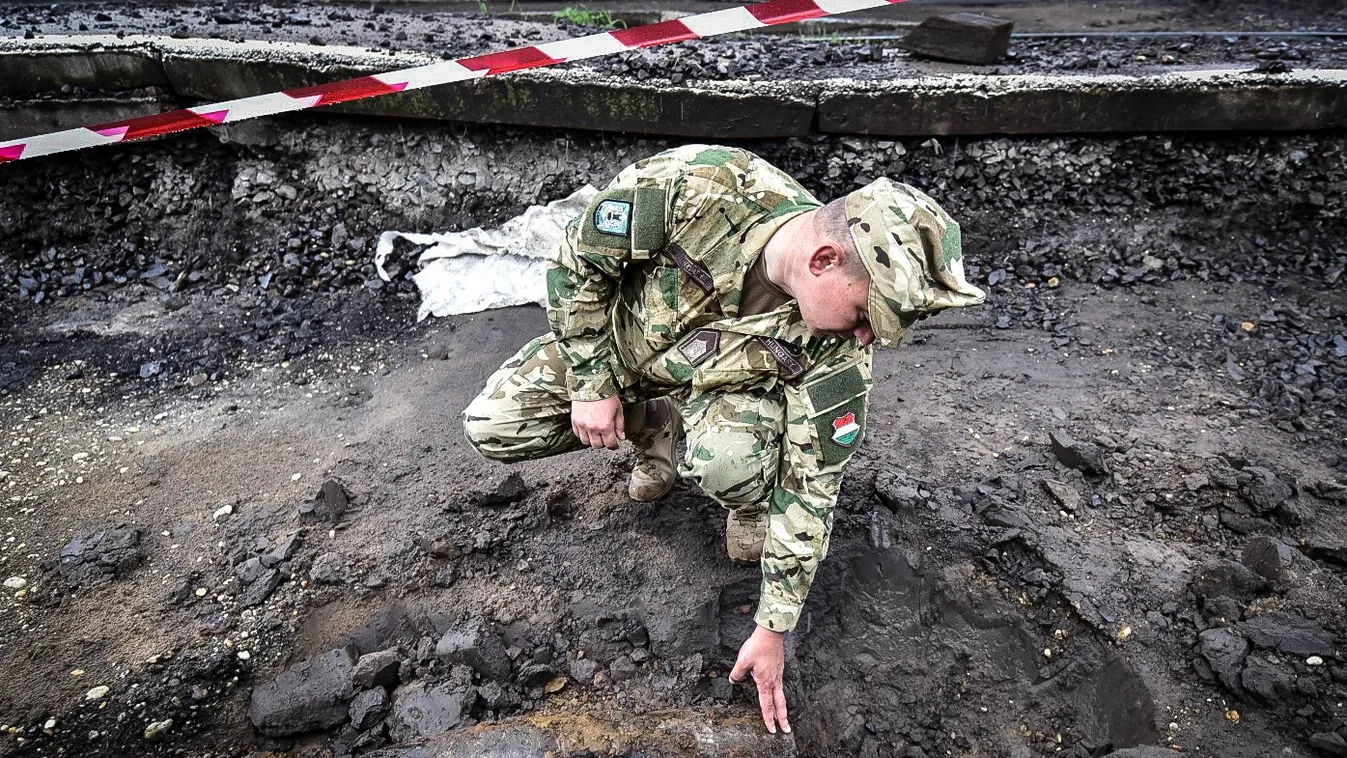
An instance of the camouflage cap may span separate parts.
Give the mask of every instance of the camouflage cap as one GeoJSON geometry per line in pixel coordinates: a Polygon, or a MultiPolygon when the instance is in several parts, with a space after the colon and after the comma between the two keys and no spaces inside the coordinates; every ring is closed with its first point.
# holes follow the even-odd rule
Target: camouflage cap
{"type": "Polygon", "coordinates": [[[851,234],[870,277],[869,298],[869,320],[878,339],[885,346],[897,345],[916,318],[947,308],[977,305],[985,301],[985,293],[965,280],[960,227],[932,198],[908,185],[881,178],[849,194],[846,199],[846,211],[851,234]]]}

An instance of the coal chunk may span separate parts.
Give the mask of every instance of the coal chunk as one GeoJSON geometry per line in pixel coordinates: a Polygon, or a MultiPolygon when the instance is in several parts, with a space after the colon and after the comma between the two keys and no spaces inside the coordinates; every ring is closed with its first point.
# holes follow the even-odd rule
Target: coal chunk
{"type": "Polygon", "coordinates": [[[485,679],[504,679],[510,675],[510,662],[500,637],[485,621],[479,618],[468,618],[444,633],[436,644],[435,654],[447,664],[463,664],[469,666],[485,679]]]}
{"type": "Polygon", "coordinates": [[[1324,732],[1313,734],[1309,740],[1310,746],[1331,755],[1347,756],[1347,741],[1340,735],[1334,732],[1324,732]]]}
{"type": "Polygon", "coordinates": [[[298,533],[287,536],[260,557],[261,564],[269,568],[273,567],[280,563],[291,559],[302,545],[302,535],[298,533]]]}
{"type": "Polygon", "coordinates": [[[1257,647],[1278,650],[1289,655],[1305,657],[1316,655],[1329,656],[1333,654],[1334,646],[1333,636],[1318,625],[1300,617],[1283,612],[1271,612],[1256,616],[1240,623],[1237,628],[1257,647]]]}
{"type": "Polygon", "coordinates": [[[124,576],[142,562],[141,533],[138,529],[120,526],[78,537],[72,540],[61,549],[58,555],[58,570],[66,582],[74,586],[107,582],[124,576]]]}
{"type": "Polygon", "coordinates": [[[313,500],[300,506],[299,511],[301,520],[309,523],[318,522],[337,523],[348,507],[351,499],[350,494],[341,483],[335,480],[329,479],[322,486],[313,500]]]}
{"type": "Polygon", "coordinates": [[[511,473],[491,490],[487,492],[477,494],[474,499],[475,504],[480,507],[490,508],[507,506],[523,499],[528,493],[528,488],[523,479],[518,473],[511,473]]]}
{"type": "Polygon", "coordinates": [[[356,659],[354,647],[342,647],[295,665],[275,679],[253,688],[248,714],[255,726],[264,734],[270,736],[283,736],[333,727],[343,722],[349,716],[347,702],[352,693],[352,674],[356,659]]]}
{"type": "Polygon", "coordinates": [[[396,650],[389,649],[362,655],[354,667],[353,680],[356,686],[363,688],[385,687],[395,684],[398,680],[398,675],[401,659],[396,650]]]}
{"type": "Polygon", "coordinates": [[[1241,601],[1247,601],[1266,588],[1267,584],[1265,580],[1242,564],[1227,560],[1220,560],[1203,565],[1195,573],[1190,585],[1193,592],[1202,598],[1208,600],[1220,597],[1227,597],[1241,601]]]}
{"type": "Polygon", "coordinates": [[[1050,446],[1055,457],[1064,465],[1094,476],[1107,476],[1110,472],[1105,460],[1102,449],[1091,443],[1078,442],[1063,430],[1050,432],[1050,446]]]}
{"type": "Polygon", "coordinates": [[[1217,677],[1226,687],[1235,692],[1241,692],[1241,673],[1248,654],[1249,648],[1247,640],[1235,631],[1225,628],[1216,628],[1203,631],[1199,636],[1199,651],[1217,677]]]}
{"type": "Polygon", "coordinates": [[[1245,691],[1268,705],[1277,705],[1294,692],[1294,682],[1290,674],[1277,666],[1259,657],[1250,657],[1241,676],[1241,682],[1245,691]]]}
{"type": "Polygon", "coordinates": [[[463,722],[465,713],[471,706],[468,690],[452,688],[449,684],[428,684],[422,680],[398,688],[393,695],[392,712],[388,719],[392,740],[396,743],[424,737],[431,737],[452,730],[463,722]]]}
{"type": "Polygon", "coordinates": [[[1245,474],[1249,474],[1253,477],[1241,486],[1240,493],[1244,500],[1258,512],[1263,513],[1274,510],[1291,497],[1292,493],[1291,487],[1279,479],[1274,472],[1261,467],[1249,466],[1244,469],[1245,474]]]}
{"type": "Polygon", "coordinates": [[[366,689],[358,694],[351,702],[349,709],[349,715],[352,726],[359,730],[367,730],[379,723],[388,711],[390,702],[386,692],[383,688],[366,689]]]}
{"type": "Polygon", "coordinates": [[[279,585],[281,581],[280,572],[275,569],[268,569],[251,583],[240,597],[240,605],[245,608],[252,607],[262,604],[279,585]]]}
{"type": "Polygon", "coordinates": [[[1270,582],[1276,582],[1281,580],[1294,563],[1295,553],[1294,549],[1278,540],[1268,536],[1259,536],[1250,540],[1242,550],[1241,561],[1243,565],[1270,582]]]}

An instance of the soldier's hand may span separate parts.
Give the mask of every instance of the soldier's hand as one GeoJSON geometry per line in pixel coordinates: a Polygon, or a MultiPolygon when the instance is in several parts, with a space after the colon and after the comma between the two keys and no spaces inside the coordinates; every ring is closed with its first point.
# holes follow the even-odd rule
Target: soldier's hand
{"type": "Polygon", "coordinates": [[[785,635],[757,625],[753,633],[740,649],[736,663],[729,677],[731,682],[740,682],[747,673],[751,672],[755,680],[763,719],[769,732],[775,734],[777,723],[785,734],[792,732],[787,717],[787,705],[784,692],[785,635]]]}
{"type": "Polygon", "coordinates": [[[573,401],[571,414],[572,430],[582,443],[594,448],[602,448],[617,449],[620,440],[625,440],[624,415],[620,397],[616,395],[599,401],[573,401]]]}

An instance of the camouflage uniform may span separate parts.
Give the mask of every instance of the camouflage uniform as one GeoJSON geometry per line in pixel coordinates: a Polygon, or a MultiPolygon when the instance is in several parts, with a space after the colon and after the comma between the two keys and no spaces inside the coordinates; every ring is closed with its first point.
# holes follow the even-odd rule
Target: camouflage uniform
{"type": "MultiPolygon", "coordinates": [[[[583,448],[570,429],[571,400],[593,401],[619,394],[625,405],[667,395],[678,403],[687,435],[687,453],[679,471],[729,509],[770,509],[762,562],[763,579],[756,623],[781,632],[794,628],[818,565],[825,556],[843,469],[864,435],[873,350],[851,340],[815,337],[807,331],[794,299],[767,313],[739,317],[745,276],[775,231],[795,216],[822,204],[786,174],[744,150],[686,145],[630,165],[570,224],[548,272],[550,334],[532,341],[500,368],[465,412],[466,436],[483,455],[508,462],[583,448]]],[[[924,267],[896,254],[885,259],[924,284],[886,288],[871,310],[906,306],[908,312],[884,331],[892,343],[919,314],[912,305],[930,305],[942,287],[923,286],[953,265],[963,281],[956,250],[945,246],[948,262],[924,267]]],[[[928,198],[913,191],[911,207],[874,209],[859,198],[851,221],[857,242],[868,241],[857,225],[876,224],[875,213],[899,213],[931,216],[937,249],[952,223],[928,198]]],[[[918,235],[898,244],[924,244],[918,235]]]]}

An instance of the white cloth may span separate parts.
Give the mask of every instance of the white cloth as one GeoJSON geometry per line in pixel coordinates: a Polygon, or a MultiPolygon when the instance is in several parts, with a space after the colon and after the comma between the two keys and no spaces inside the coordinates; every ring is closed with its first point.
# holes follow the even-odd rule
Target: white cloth
{"type": "Polygon", "coordinates": [[[429,315],[443,316],[478,312],[489,309],[532,303],[546,305],[546,258],[560,241],[570,220],[583,212],[598,190],[592,186],[586,185],[566,198],[550,202],[545,206],[531,206],[520,216],[510,219],[497,229],[472,228],[462,232],[428,234],[388,231],[381,234],[376,248],[375,265],[381,280],[391,281],[383,265],[393,251],[394,240],[401,238],[417,245],[431,245],[417,259],[418,271],[413,276],[422,298],[417,317],[419,322],[429,315]]]}

